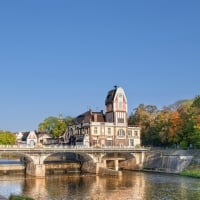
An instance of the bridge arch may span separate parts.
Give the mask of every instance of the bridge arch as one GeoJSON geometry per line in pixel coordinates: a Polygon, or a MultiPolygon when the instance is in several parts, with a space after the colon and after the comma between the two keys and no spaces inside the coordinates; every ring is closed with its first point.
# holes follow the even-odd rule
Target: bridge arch
{"type": "Polygon", "coordinates": [[[0,152],[0,156],[3,156],[3,158],[14,159],[16,158],[17,159],[23,163],[24,162],[33,162],[33,159],[30,155],[23,152],[16,152],[18,151],[14,152],[10,152],[4,151],[5,152],[0,152]]]}
{"type": "Polygon", "coordinates": [[[73,161],[83,163],[81,162],[93,161],[93,157],[90,155],[86,153],[78,152],[67,152],[59,151],[61,152],[52,153],[47,156],[44,161],[44,163],[56,161],[64,162],[67,161],[73,161]]]}
{"type": "Polygon", "coordinates": [[[104,163],[104,167],[113,169],[118,170],[131,170],[138,169],[137,159],[136,156],[128,152],[119,152],[117,153],[106,153],[102,158],[102,162],[104,163]]]}

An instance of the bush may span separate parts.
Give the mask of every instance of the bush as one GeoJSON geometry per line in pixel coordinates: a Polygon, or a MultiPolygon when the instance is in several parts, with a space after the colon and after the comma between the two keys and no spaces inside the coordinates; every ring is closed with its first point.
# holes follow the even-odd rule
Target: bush
{"type": "Polygon", "coordinates": [[[188,147],[188,143],[185,141],[181,141],[180,144],[181,149],[185,149],[185,151],[188,147]]]}

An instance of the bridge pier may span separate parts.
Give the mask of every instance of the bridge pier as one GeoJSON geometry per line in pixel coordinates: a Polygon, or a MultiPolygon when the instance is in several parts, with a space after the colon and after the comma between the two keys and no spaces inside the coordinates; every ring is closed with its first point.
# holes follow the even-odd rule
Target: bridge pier
{"type": "Polygon", "coordinates": [[[106,169],[107,167],[106,159],[103,159],[103,165],[106,169]]]}
{"type": "Polygon", "coordinates": [[[106,168],[107,168],[107,159],[109,162],[109,160],[114,162],[114,167],[115,171],[119,171],[119,160],[124,160],[120,158],[111,158],[105,159],[104,157],[103,162],[103,167],[106,168]]]}
{"type": "Polygon", "coordinates": [[[119,169],[119,160],[117,158],[114,162],[115,166],[115,170],[118,171],[119,169]]]}
{"type": "Polygon", "coordinates": [[[33,162],[29,162],[28,164],[27,162],[26,169],[26,174],[29,175],[37,177],[45,177],[45,165],[43,164],[34,164],[33,162]]]}
{"type": "Polygon", "coordinates": [[[37,177],[45,177],[45,166],[44,161],[48,155],[47,154],[43,154],[41,152],[38,156],[37,154],[30,155],[30,158],[33,160],[26,163],[26,174],[29,175],[37,177]]]}

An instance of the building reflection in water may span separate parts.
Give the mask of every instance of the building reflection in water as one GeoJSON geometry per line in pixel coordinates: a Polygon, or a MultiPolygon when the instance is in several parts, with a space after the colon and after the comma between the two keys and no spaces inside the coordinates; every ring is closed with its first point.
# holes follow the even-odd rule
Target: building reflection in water
{"type": "Polygon", "coordinates": [[[138,172],[138,175],[133,177],[125,174],[125,175],[117,177],[100,176],[90,175],[84,175],[60,176],[62,175],[54,176],[50,176],[43,179],[26,178],[24,183],[23,192],[22,190],[23,195],[32,197],[36,200],[65,199],[69,198],[70,199],[96,199],[100,200],[115,199],[115,200],[119,199],[123,200],[124,199],[143,199],[144,190],[145,186],[144,178],[138,172]]]}
{"type": "Polygon", "coordinates": [[[94,197],[94,199],[111,200],[124,199],[143,199],[145,184],[144,180],[144,176],[140,176],[138,172],[136,177],[135,175],[134,178],[128,174],[124,174],[123,176],[117,177],[101,177],[97,176],[95,184],[93,184],[91,189],[90,192],[90,196],[94,197]]]}
{"type": "Polygon", "coordinates": [[[32,197],[38,200],[42,200],[47,199],[48,195],[48,192],[46,188],[46,179],[44,178],[38,178],[36,179],[32,177],[28,177],[25,179],[25,183],[24,185],[23,192],[22,190],[23,195],[32,197]]]}

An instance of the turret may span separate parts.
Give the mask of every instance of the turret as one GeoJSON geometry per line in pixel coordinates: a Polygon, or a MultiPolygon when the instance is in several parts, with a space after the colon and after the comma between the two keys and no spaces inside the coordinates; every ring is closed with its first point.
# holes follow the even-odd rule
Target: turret
{"type": "Polygon", "coordinates": [[[116,124],[127,124],[127,99],[124,91],[123,88],[115,86],[114,89],[110,90],[107,95],[106,98],[105,102],[106,110],[106,121],[108,122],[112,122],[116,124]]]}

